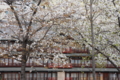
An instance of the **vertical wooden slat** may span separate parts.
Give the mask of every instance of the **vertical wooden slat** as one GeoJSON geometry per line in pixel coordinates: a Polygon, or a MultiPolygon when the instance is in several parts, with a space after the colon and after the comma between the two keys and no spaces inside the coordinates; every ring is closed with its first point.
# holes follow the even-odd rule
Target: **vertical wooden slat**
{"type": "MultiPolygon", "coordinates": [[[[3,62],[5,62],[5,58],[4,57],[3,62]]],[[[5,63],[3,63],[3,66],[5,66],[5,63]]]]}
{"type": "Polygon", "coordinates": [[[78,74],[78,80],[80,80],[79,75],[79,71],[78,74]]]}
{"type": "Polygon", "coordinates": [[[56,74],[56,80],[57,80],[58,75],[57,77],[57,71],[56,74]]]}
{"type": "Polygon", "coordinates": [[[120,80],[120,73],[118,71],[118,78],[119,76],[118,80],[120,80]]]}
{"type": "Polygon", "coordinates": [[[2,62],[0,57],[0,67],[2,63],[2,62]]]}
{"type": "Polygon", "coordinates": [[[14,65],[13,58],[12,60],[12,64],[10,65],[14,66],[13,63],[14,65]]]}
{"type": "Polygon", "coordinates": [[[48,79],[48,73],[47,71],[47,75],[46,79],[48,79]]]}
{"type": "Polygon", "coordinates": [[[86,80],[88,80],[88,73],[86,73],[86,80]]]}
{"type": "Polygon", "coordinates": [[[30,73],[29,72],[27,73],[28,79],[30,79],[30,73]]]}
{"type": "Polygon", "coordinates": [[[116,80],[119,80],[119,73],[116,73],[116,80]]]}
{"type": "Polygon", "coordinates": [[[79,80],[78,75],[78,71],[77,73],[77,78],[76,76],[77,80],[79,80]]]}
{"type": "Polygon", "coordinates": [[[5,73],[3,73],[3,80],[6,80],[4,79],[5,77],[5,73]]]}
{"type": "Polygon", "coordinates": [[[20,80],[20,72],[18,72],[18,77],[19,79],[17,80],[20,80]]]}
{"type": "Polygon", "coordinates": [[[88,80],[90,80],[90,75],[88,71],[88,80]]]}
{"type": "Polygon", "coordinates": [[[84,74],[86,73],[83,73],[83,80],[85,80],[85,75],[84,74]]]}
{"type": "Polygon", "coordinates": [[[103,80],[109,80],[109,78],[108,73],[104,73],[103,76],[103,80]]]}
{"type": "Polygon", "coordinates": [[[10,66],[9,63],[9,57],[8,60],[8,66],[10,66]]]}
{"type": "Polygon", "coordinates": [[[1,80],[3,80],[3,73],[1,72],[0,74],[1,80]]]}
{"type": "Polygon", "coordinates": [[[35,72],[31,73],[31,79],[34,80],[34,73],[35,72]]]}
{"type": "Polygon", "coordinates": [[[15,80],[18,80],[17,75],[19,74],[16,72],[14,73],[15,77],[15,80]]]}
{"type": "Polygon", "coordinates": [[[37,75],[38,77],[38,72],[36,72],[36,79],[37,80],[38,79],[37,75]]]}
{"type": "Polygon", "coordinates": [[[40,71],[40,78],[41,79],[44,77],[42,76],[41,75],[42,75],[40,71]]]}
{"type": "Polygon", "coordinates": [[[103,73],[101,73],[100,78],[100,80],[103,80],[103,73]]]}
{"type": "Polygon", "coordinates": [[[10,80],[11,79],[13,79],[12,73],[9,73],[10,80]]]}
{"type": "Polygon", "coordinates": [[[30,62],[30,58],[28,61],[28,65],[29,67],[31,63],[30,62]]]}

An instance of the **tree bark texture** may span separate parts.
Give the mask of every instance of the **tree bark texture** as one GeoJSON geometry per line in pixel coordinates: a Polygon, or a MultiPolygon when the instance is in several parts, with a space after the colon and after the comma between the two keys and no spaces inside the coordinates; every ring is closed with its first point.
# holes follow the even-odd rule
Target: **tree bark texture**
{"type": "MultiPolygon", "coordinates": [[[[26,53],[27,55],[26,51],[23,51],[22,55],[21,68],[21,80],[26,80],[26,71],[25,73],[26,69],[26,63],[27,59],[26,58],[26,53]]],[[[23,42],[23,48],[26,49],[26,42],[23,42]]]]}
{"type": "Polygon", "coordinates": [[[22,56],[21,69],[21,80],[26,80],[25,72],[26,70],[26,61],[25,60],[26,56],[24,55],[22,56]]]}
{"type": "Polygon", "coordinates": [[[93,45],[92,49],[91,54],[92,52],[92,68],[93,76],[93,80],[96,80],[95,67],[95,60],[94,56],[95,58],[94,47],[93,49],[94,45],[94,34],[93,21],[93,7],[92,9],[93,0],[90,0],[90,23],[91,31],[91,35],[92,47],[93,45]]]}

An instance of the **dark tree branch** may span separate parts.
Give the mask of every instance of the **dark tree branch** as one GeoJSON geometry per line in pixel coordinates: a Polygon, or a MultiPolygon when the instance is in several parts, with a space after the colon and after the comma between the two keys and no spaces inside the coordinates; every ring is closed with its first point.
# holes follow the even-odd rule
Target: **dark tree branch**
{"type": "Polygon", "coordinates": [[[18,15],[14,9],[14,6],[13,8],[12,3],[15,1],[20,1],[18,0],[5,0],[4,2],[8,4],[10,7],[12,11],[13,12],[16,19],[18,23],[20,30],[21,31],[23,31],[22,26],[19,19],[18,15]]]}
{"type": "MultiPolygon", "coordinates": [[[[36,42],[39,43],[46,37],[46,36],[49,30],[51,29],[52,25],[50,26],[49,27],[46,31],[43,37],[38,41],[36,42]]],[[[38,47],[39,45],[40,44],[35,44],[35,47],[38,47]]]]}
{"type": "Polygon", "coordinates": [[[38,28],[34,31],[33,32],[31,35],[31,37],[36,33],[42,29],[44,27],[40,27],[38,28]]]}
{"type": "Polygon", "coordinates": [[[117,46],[112,43],[112,41],[111,41],[107,39],[107,40],[109,44],[110,45],[112,45],[110,46],[116,49],[116,50],[120,52],[120,50],[117,46]]]}
{"type": "Polygon", "coordinates": [[[120,28],[120,17],[118,15],[118,24],[120,28]]]}
{"type": "MultiPolygon", "coordinates": [[[[119,15],[117,15],[118,19],[118,25],[120,29],[120,19],[119,15]]],[[[114,1],[116,0],[112,0],[112,2],[114,6],[115,8],[116,6],[116,5],[114,1]]],[[[118,12],[118,10],[115,11],[118,12]]]]}
{"type": "Polygon", "coordinates": [[[115,6],[115,2],[114,1],[116,0],[112,0],[113,5],[115,6]]]}
{"type": "Polygon", "coordinates": [[[44,35],[38,42],[41,42],[45,37],[49,30],[50,30],[52,26],[53,25],[49,26],[44,35]]]}
{"type": "MultiPolygon", "coordinates": [[[[93,48],[100,53],[107,58],[108,61],[112,63],[114,67],[119,71],[117,72],[120,72],[119,68],[113,63],[114,62],[110,60],[110,58],[98,49],[97,48],[93,48]]],[[[90,45],[90,44],[89,43],[89,45],[90,45]]],[[[92,46],[91,45],[91,47],[92,47],[92,46]]]]}
{"type": "MultiPolygon", "coordinates": [[[[33,17],[37,12],[37,7],[33,12],[33,13],[30,20],[27,30],[28,31],[26,36],[28,36],[29,32],[30,32],[32,23],[33,17]]],[[[39,6],[41,2],[41,1],[42,0],[39,0],[38,4],[36,5],[39,6]]]]}
{"type": "Polygon", "coordinates": [[[120,52],[120,48],[119,50],[118,47],[112,44],[110,44],[110,45],[120,52]]]}
{"type": "Polygon", "coordinates": [[[107,59],[118,71],[119,72],[120,72],[119,68],[113,63],[114,62],[110,60],[110,58],[98,49],[93,46],[89,43],[88,42],[80,32],[78,32],[81,37],[83,38],[86,43],[88,43],[89,46],[94,48],[96,51],[100,53],[107,58],[107,59]]]}
{"type": "MultiPolygon", "coordinates": [[[[49,14],[46,14],[43,19],[38,20],[40,21],[36,20],[42,24],[44,22],[50,23],[48,22],[52,21],[55,22],[56,20],[61,19],[70,18],[70,16],[68,17],[59,17],[53,18],[49,20],[44,20],[44,18],[49,14]]],[[[29,36],[31,37],[39,31],[45,26],[43,24],[42,26],[33,31],[33,33],[29,36]]],[[[54,25],[54,24],[53,23],[53,25],[54,25]]]]}
{"type": "Polygon", "coordinates": [[[2,33],[4,32],[0,30],[1,34],[2,33]]]}
{"type": "Polygon", "coordinates": [[[16,0],[5,0],[4,2],[8,4],[8,5],[12,5],[12,3],[16,0]]]}
{"type": "Polygon", "coordinates": [[[14,7],[12,6],[10,6],[11,9],[14,14],[19,26],[21,32],[23,32],[22,26],[19,19],[18,15],[14,9],[14,7]]]}

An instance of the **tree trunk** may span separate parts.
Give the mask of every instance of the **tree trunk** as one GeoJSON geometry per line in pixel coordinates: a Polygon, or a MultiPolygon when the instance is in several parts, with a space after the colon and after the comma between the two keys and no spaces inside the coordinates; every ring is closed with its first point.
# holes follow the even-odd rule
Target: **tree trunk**
{"type": "Polygon", "coordinates": [[[26,55],[24,55],[22,56],[21,69],[21,80],[26,80],[25,72],[26,70],[26,55]]]}
{"type": "MultiPolygon", "coordinates": [[[[21,80],[26,80],[26,74],[25,76],[26,72],[26,61],[27,63],[26,54],[27,54],[26,51],[23,51],[22,55],[21,66],[21,80]]],[[[23,48],[26,49],[26,42],[23,42],[23,48]]]]}
{"type": "Polygon", "coordinates": [[[96,80],[95,65],[95,59],[94,56],[95,58],[94,47],[93,49],[94,45],[94,34],[93,21],[93,10],[92,6],[93,4],[93,0],[90,0],[90,23],[91,31],[91,35],[92,47],[93,45],[92,50],[92,68],[93,76],[93,80],[96,80]]]}

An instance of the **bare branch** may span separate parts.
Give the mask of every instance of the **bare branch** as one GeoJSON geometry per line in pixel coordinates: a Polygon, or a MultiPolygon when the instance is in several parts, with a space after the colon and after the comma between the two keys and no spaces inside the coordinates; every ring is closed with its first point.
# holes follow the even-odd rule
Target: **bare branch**
{"type": "MultiPolygon", "coordinates": [[[[30,20],[27,30],[28,31],[27,34],[28,35],[31,29],[31,28],[33,17],[37,12],[37,8],[36,8],[33,13],[30,20]]],[[[39,6],[41,2],[41,1],[42,0],[39,0],[38,4],[36,5],[39,6]]]]}
{"type": "Polygon", "coordinates": [[[48,32],[52,26],[53,25],[49,26],[44,35],[38,42],[41,42],[45,37],[48,32]]]}
{"type": "Polygon", "coordinates": [[[5,2],[9,5],[13,5],[11,4],[16,0],[7,0],[3,1],[5,2]]]}
{"type": "Polygon", "coordinates": [[[109,42],[109,46],[110,45],[118,51],[120,52],[120,50],[117,46],[112,43],[112,40],[111,42],[108,38],[107,41],[109,42]]]}
{"type": "Polygon", "coordinates": [[[4,32],[0,30],[1,34],[2,33],[4,32]]]}
{"type": "MultiPolygon", "coordinates": [[[[120,29],[120,19],[119,15],[117,15],[118,19],[118,25],[120,29]]],[[[115,7],[116,7],[115,0],[112,0],[112,2],[114,6],[115,7]]],[[[116,11],[117,12],[118,12],[117,8],[116,11]]]]}
{"type": "MultiPolygon", "coordinates": [[[[49,26],[44,35],[39,41],[36,42],[39,43],[46,37],[46,36],[48,32],[52,26],[49,26]]],[[[38,44],[36,45],[35,43],[35,47],[38,47],[40,45],[38,44]]]]}
{"type": "Polygon", "coordinates": [[[114,1],[116,0],[112,0],[113,5],[116,6],[114,1]]]}
{"type": "Polygon", "coordinates": [[[9,27],[8,27],[11,31],[12,29],[12,32],[16,35],[14,36],[10,36],[13,38],[20,40],[18,36],[15,32],[14,30],[9,27]],[[16,36],[18,37],[15,37],[16,36]]]}
{"type": "Polygon", "coordinates": [[[21,32],[23,32],[22,26],[19,19],[18,15],[14,9],[15,8],[11,5],[10,7],[12,11],[14,14],[19,26],[21,32]]]}
{"type": "Polygon", "coordinates": [[[118,15],[118,24],[120,28],[120,17],[118,15]]]}
{"type": "MultiPolygon", "coordinates": [[[[96,51],[100,53],[107,58],[108,62],[109,60],[112,65],[113,63],[113,65],[118,71],[119,72],[120,72],[119,68],[114,64],[114,62],[110,60],[110,58],[98,49],[93,46],[89,43],[88,42],[80,32],[78,32],[81,37],[83,38],[86,43],[88,43],[89,46],[94,48],[96,51]]],[[[77,32],[77,31],[76,30],[76,32],[77,32]]]]}

